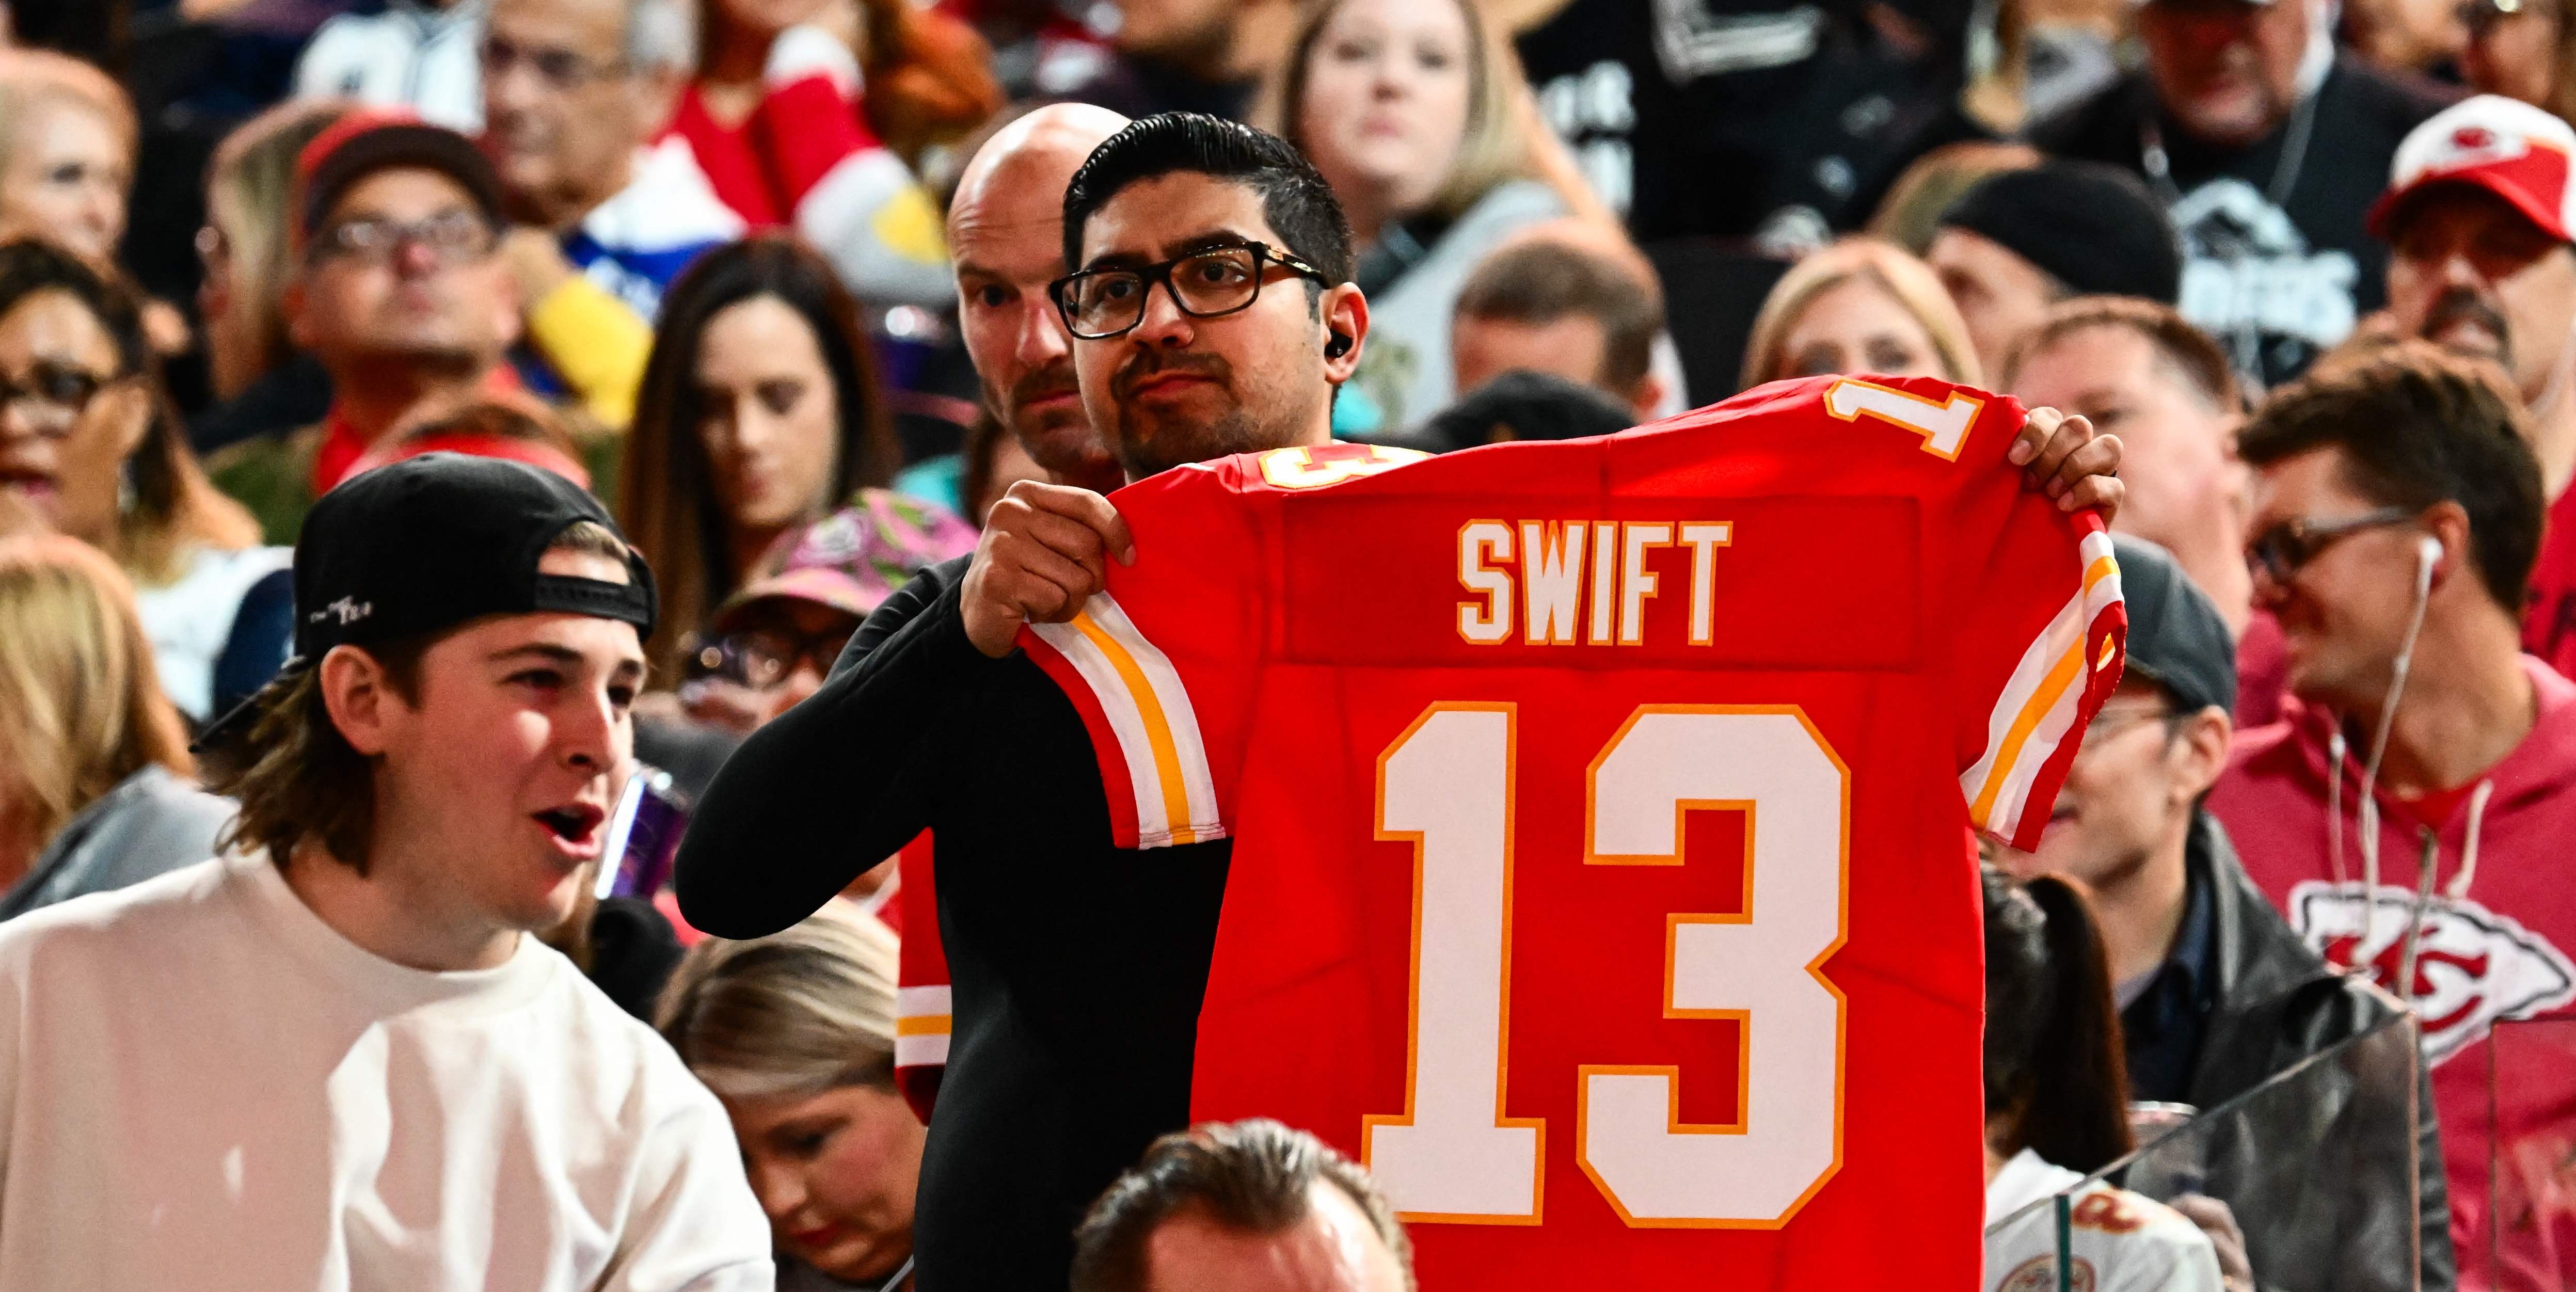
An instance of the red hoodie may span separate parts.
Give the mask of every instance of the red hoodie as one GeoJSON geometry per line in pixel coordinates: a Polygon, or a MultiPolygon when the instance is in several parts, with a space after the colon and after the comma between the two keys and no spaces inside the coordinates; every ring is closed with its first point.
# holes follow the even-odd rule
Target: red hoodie
{"type": "Polygon", "coordinates": [[[2565,1187],[2550,1180],[2576,1143],[2576,1063],[2537,1061],[2540,1037],[2576,1033],[2576,867],[2576,685],[2529,655],[2521,661],[2537,692],[2538,723],[2520,744],[2464,791],[2408,804],[2378,793],[2379,836],[2377,889],[2367,889],[2359,803],[2363,748],[2343,752],[2339,831],[2329,813],[2329,751],[2335,724],[2326,710],[2287,698],[2279,723],[2241,733],[2208,804],[2237,844],[2248,873],[2319,954],[2338,966],[2364,965],[2377,983],[2413,1001],[2433,1079],[2462,1289],[2497,1287],[2498,1249],[2506,1286],[2543,1286],[2536,1275],[2576,1256],[2576,1213],[2564,1210],[2565,1187]],[[2426,833],[2435,847],[2434,874],[2423,908],[2410,993],[2396,986],[2419,899],[2426,833]],[[2566,1019],[2563,1027],[2509,1030],[2505,1080],[2491,1082],[2499,1020],[2566,1019]],[[2363,895],[2375,891],[2375,921],[2363,895]],[[2498,1130],[2510,1148],[2495,1152],[2498,1130]]]}

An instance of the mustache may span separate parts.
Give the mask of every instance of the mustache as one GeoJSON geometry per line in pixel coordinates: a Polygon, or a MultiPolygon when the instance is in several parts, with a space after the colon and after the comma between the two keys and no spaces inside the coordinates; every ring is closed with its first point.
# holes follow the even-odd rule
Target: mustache
{"type": "Polygon", "coordinates": [[[1220,356],[1195,352],[1154,349],[1140,349],[1113,377],[1111,384],[1112,394],[1122,400],[1131,396],[1136,385],[1150,378],[1168,373],[1179,372],[1203,377],[1231,388],[1231,365],[1220,356]]]}
{"type": "Polygon", "coordinates": [[[2502,314],[2475,292],[2465,287],[2452,287],[2444,292],[2429,310],[2424,328],[2426,335],[2436,334],[2456,323],[2464,321],[2477,323],[2498,338],[2500,349],[2509,355],[2512,346],[2509,326],[2502,314]]]}
{"type": "Polygon", "coordinates": [[[1078,382],[1075,369],[1069,359],[1053,361],[1025,374],[1013,384],[1010,392],[1011,406],[1016,409],[1041,399],[1057,395],[1079,395],[1078,382]]]}

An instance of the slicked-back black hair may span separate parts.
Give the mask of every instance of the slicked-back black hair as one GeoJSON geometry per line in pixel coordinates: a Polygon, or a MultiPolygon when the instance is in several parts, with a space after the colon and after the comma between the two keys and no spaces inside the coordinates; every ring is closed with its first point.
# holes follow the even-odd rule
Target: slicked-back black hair
{"type": "Polygon", "coordinates": [[[1353,273],[1352,239],[1346,214],[1324,178],[1301,152],[1281,138],[1249,126],[1200,113],[1166,112],[1135,121],[1098,145],[1070,181],[1063,200],[1064,261],[1069,269],[1081,269],[1085,221],[1125,187],[1175,172],[1193,172],[1248,185],[1261,197],[1264,217],[1290,252],[1314,267],[1333,285],[1350,281],[1353,273]]]}

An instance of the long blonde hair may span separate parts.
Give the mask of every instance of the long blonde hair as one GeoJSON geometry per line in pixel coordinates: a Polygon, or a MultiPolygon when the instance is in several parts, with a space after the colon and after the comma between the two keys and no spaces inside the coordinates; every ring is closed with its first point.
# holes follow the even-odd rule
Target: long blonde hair
{"type": "Polygon", "coordinates": [[[249,320],[243,331],[256,347],[250,375],[264,374],[283,364],[293,352],[280,302],[293,266],[288,230],[297,217],[291,208],[299,158],[304,148],[356,105],[343,99],[294,100],[260,113],[225,137],[208,165],[207,208],[209,222],[225,240],[233,289],[230,309],[249,320]]]}
{"type": "Polygon", "coordinates": [[[47,841],[73,817],[147,764],[157,764],[179,776],[195,774],[177,709],[163,695],[129,580],[104,553],[67,535],[37,534],[0,539],[0,663],[0,758],[32,792],[33,838],[47,841]]]}
{"type": "Polygon", "coordinates": [[[1746,389],[1784,376],[1788,334],[1810,306],[1825,293],[1854,279],[1865,281],[1895,300],[1927,333],[1947,380],[1980,386],[1985,378],[1962,316],[1933,271],[1924,262],[1892,243],[1869,237],[1848,237],[1804,258],[1773,286],[1755,320],[1742,367],[1741,386],[1746,389]]]}
{"type": "Polygon", "coordinates": [[[836,899],[797,925],[772,936],[742,942],[710,938],[689,949],[661,996],[656,1013],[657,1027],[699,1079],[719,1095],[734,1098],[812,1095],[848,1085],[891,1086],[895,1044],[897,939],[883,923],[850,904],[836,899]]]}
{"type": "MultiPolygon", "coordinates": [[[[1528,114],[1523,112],[1514,94],[1525,78],[1513,50],[1486,21],[1474,0],[1449,0],[1460,10],[1469,34],[1469,111],[1459,150],[1429,209],[1452,219],[1462,215],[1491,190],[1510,180],[1536,176],[1528,114]]],[[[1279,134],[1311,157],[1312,149],[1302,133],[1302,106],[1314,53],[1326,25],[1346,0],[1317,0],[1303,18],[1277,81],[1269,111],[1279,134]]]]}

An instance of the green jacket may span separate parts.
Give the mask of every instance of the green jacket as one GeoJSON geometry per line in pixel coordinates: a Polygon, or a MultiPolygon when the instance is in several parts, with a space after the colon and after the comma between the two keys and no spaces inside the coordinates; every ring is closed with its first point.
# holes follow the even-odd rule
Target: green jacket
{"type": "MultiPolygon", "coordinates": [[[[266,544],[294,546],[315,499],[310,486],[323,428],[318,423],[281,436],[261,436],[229,445],[209,458],[206,468],[217,489],[246,506],[260,523],[266,544]]],[[[567,418],[591,481],[591,491],[615,509],[625,437],[602,429],[584,419],[567,418]]]]}
{"type": "Polygon", "coordinates": [[[205,466],[216,487],[248,508],[262,526],[264,543],[292,547],[315,500],[310,484],[323,429],[318,423],[280,436],[259,436],[224,447],[209,458],[205,466]]]}

